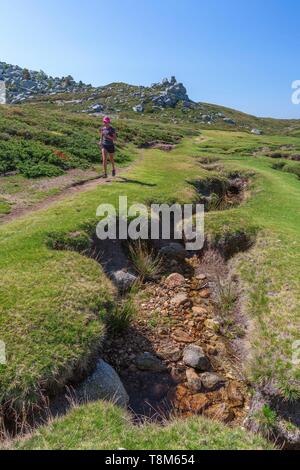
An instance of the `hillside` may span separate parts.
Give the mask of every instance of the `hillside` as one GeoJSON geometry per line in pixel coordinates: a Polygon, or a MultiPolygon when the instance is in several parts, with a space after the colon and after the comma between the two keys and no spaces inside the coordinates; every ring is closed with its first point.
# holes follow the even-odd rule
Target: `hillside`
{"type": "Polygon", "coordinates": [[[266,118],[259,118],[225,107],[203,102],[197,103],[191,100],[185,87],[182,83],[178,83],[174,76],[169,79],[165,78],[161,82],[155,83],[150,86],[136,86],[123,83],[113,83],[105,86],[95,87],[74,81],[73,77],[69,75],[61,78],[48,76],[44,71],[33,71],[16,66],[0,62],[0,79],[6,83],[7,91],[7,103],[16,104],[28,101],[41,102],[50,106],[56,105],[69,111],[91,115],[97,117],[107,113],[122,118],[147,119],[175,124],[190,123],[208,129],[212,128],[228,130],[234,129],[243,130],[257,134],[261,133],[274,134],[297,135],[300,131],[300,120],[285,120],[266,118]]]}
{"type": "Polygon", "coordinates": [[[214,128],[222,130],[241,130],[254,133],[279,134],[293,135],[300,131],[300,120],[283,120],[268,118],[260,118],[221,106],[202,102],[198,103],[191,101],[188,97],[186,88],[173,77],[169,80],[165,79],[161,82],[148,87],[130,85],[123,83],[115,83],[105,86],[89,90],[83,93],[69,93],[36,98],[40,102],[59,106],[70,111],[92,115],[97,117],[107,113],[122,118],[147,119],[174,124],[190,123],[194,126],[209,129],[214,128]]]}

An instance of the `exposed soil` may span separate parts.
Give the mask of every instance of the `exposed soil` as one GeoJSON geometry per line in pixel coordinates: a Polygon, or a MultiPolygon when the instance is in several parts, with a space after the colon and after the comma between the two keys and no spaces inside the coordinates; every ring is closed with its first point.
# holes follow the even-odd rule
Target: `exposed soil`
{"type": "Polygon", "coordinates": [[[295,149],[293,145],[287,145],[285,146],[281,146],[277,149],[272,149],[269,147],[263,147],[260,149],[256,150],[253,154],[255,156],[264,156],[269,157],[275,159],[280,159],[296,161],[300,161],[300,154],[298,153],[286,153],[287,151],[290,152],[295,149]]]}
{"type": "MultiPolygon", "coordinates": [[[[13,204],[10,214],[0,216],[0,224],[6,223],[24,216],[49,207],[54,203],[62,200],[71,195],[94,188],[100,185],[112,183],[113,178],[104,179],[95,171],[84,172],[83,178],[78,178],[80,170],[75,170],[58,178],[54,178],[42,180],[37,184],[38,186],[35,190],[45,191],[53,189],[58,189],[59,193],[48,197],[36,203],[28,204],[28,198],[21,194],[11,196],[5,195],[6,199],[13,204]]],[[[118,169],[117,182],[118,180],[118,176],[126,174],[132,166],[131,165],[123,169],[118,169]]]]}
{"type": "Polygon", "coordinates": [[[156,149],[169,152],[176,148],[176,144],[166,143],[165,143],[154,141],[150,142],[148,142],[142,145],[141,148],[150,149],[156,149]]]}
{"type": "Polygon", "coordinates": [[[191,183],[199,194],[199,201],[205,205],[205,210],[207,211],[227,210],[235,207],[241,204],[246,199],[247,195],[248,182],[247,178],[238,174],[237,175],[233,175],[223,179],[216,177],[212,177],[205,180],[193,181],[191,183]]]}

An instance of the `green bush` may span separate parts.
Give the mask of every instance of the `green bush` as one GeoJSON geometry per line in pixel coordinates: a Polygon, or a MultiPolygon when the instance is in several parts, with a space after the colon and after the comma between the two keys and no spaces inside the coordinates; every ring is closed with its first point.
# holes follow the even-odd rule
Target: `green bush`
{"type": "Polygon", "coordinates": [[[22,174],[28,178],[50,177],[54,177],[62,175],[64,173],[63,170],[51,164],[45,163],[32,164],[32,165],[28,162],[26,162],[26,163],[18,165],[18,169],[22,174]]]}
{"type": "MultiPolygon", "coordinates": [[[[80,168],[85,169],[102,160],[98,144],[99,138],[99,122],[93,118],[61,110],[49,103],[45,105],[24,104],[17,107],[10,107],[0,108],[0,175],[12,171],[19,171],[28,177],[49,176],[55,176],[73,168],[80,168]],[[56,171],[53,166],[59,168],[56,171]]],[[[130,162],[133,158],[132,152],[126,146],[131,143],[141,146],[150,141],[158,141],[174,143],[179,141],[183,134],[183,130],[162,126],[158,126],[154,123],[147,123],[129,120],[123,121],[119,119],[116,125],[118,135],[116,161],[120,165],[130,162]]]]}

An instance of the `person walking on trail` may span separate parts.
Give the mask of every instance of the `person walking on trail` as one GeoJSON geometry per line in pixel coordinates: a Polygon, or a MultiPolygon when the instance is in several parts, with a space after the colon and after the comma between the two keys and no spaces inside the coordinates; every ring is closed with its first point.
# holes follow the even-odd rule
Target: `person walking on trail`
{"type": "Polygon", "coordinates": [[[115,147],[116,133],[115,129],[111,125],[111,121],[109,117],[105,117],[103,120],[104,126],[100,130],[101,137],[100,146],[102,151],[103,171],[104,171],[103,178],[107,178],[107,159],[109,154],[110,161],[112,165],[112,176],[115,177],[116,175],[116,170],[114,157],[115,151],[115,147]]]}

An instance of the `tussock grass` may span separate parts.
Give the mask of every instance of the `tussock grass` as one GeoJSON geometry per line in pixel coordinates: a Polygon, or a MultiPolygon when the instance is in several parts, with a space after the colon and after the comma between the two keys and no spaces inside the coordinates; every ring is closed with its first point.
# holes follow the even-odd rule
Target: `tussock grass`
{"type": "Polygon", "coordinates": [[[119,334],[130,326],[131,322],[136,315],[136,308],[134,298],[131,292],[127,297],[118,300],[107,312],[104,319],[107,327],[110,334],[115,335],[119,334]]]}
{"type": "Polygon", "coordinates": [[[165,426],[158,426],[154,424],[146,424],[134,427],[127,413],[109,403],[97,402],[97,403],[76,407],[65,417],[50,421],[48,425],[41,428],[30,436],[26,438],[10,442],[5,449],[30,450],[110,450],[123,448],[129,450],[245,450],[249,449],[272,450],[273,446],[258,435],[254,435],[238,428],[232,429],[214,421],[210,421],[200,417],[185,420],[175,419],[165,426]]]}
{"type": "Polygon", "coordinates": [[[148,244],[141,241],[131,244],[129,248],[130,254],[131,259],[134,266],[142,281],[152,280],[157,278],[161,272],[162,268],[162,260],[148,244]]]}
{"type": "Polygon", "coordinates": [[[255,413],[254,418],[256,422],[259,427],[260,432],[268,439],[274,438],[275,434],[276,427],[277,421],[277,417],[276,412],[271,409],[268,405],[264,405],[262,408],[255,413]]]}
{"type": "Polygon", "coordinates": [[[237,294],[236,289],[233,283],[232,279],[228,278],[226,280],[222,280],[219,278],[217,278],[216,287],[216,300],[215,302],[222,317],[225,317],[233,311],[237,298],[237,294]]]}

